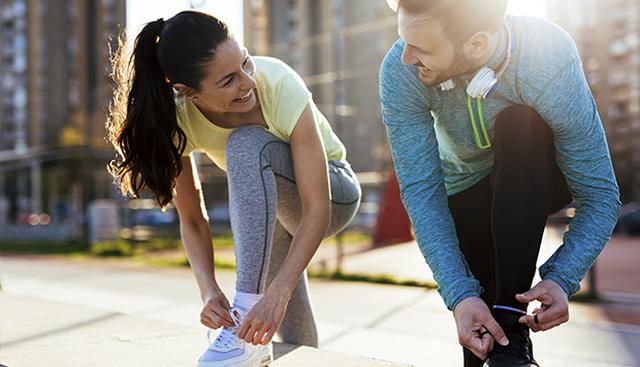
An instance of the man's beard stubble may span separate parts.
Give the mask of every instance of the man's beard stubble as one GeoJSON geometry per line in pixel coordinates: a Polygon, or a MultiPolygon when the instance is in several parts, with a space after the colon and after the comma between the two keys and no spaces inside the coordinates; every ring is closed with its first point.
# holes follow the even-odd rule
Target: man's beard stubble
{"type": "MultiPolygon", "coordinates": [[[[418,76],[421,81],[425,86],[430,87],[434,87],[459,76],[468,74],[476,69],[472,64],[464,55],[463,51],[461,46],[455,48],[452,66],[445,74],[432,81],[427,80],[422,76],[418,69],[418,76]]],[[[420,64],[419,67],[424,67],[424,65],[420,64]]]]}

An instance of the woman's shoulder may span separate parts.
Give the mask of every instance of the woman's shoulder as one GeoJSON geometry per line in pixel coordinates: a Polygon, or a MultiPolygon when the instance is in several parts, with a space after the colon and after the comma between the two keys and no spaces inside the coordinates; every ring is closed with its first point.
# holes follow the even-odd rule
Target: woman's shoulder
{"type": "Polygon", "coordinates": [[[293,69],[282,60],[274,57],[268,56],[252,56],[253,60],[257,68],[266,69],[273,72],[282,72],[280,73],[294,72],[293,69]]]}
{"type": "Polygon", "coordinates": [[[297,72],[283,61],[277,58],[266,56],[254,56],[253,58],[256,66],[256,72],[266,81],[271,85],[274,86],[286,80],[290,80],[292,79],[300,83],[305,84],[297,72]]]}

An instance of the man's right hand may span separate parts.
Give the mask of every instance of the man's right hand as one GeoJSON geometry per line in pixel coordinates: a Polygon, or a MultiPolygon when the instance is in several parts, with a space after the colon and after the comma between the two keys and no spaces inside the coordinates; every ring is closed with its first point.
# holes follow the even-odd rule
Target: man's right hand
{"type": "Polygon", "coordinates": [[[232,319],[229,312],[230,306],[226,297],[220,289],[217,289],[207,294],[204,298],[204,306],[201,313],[201,323],[206,326],[212,329],[217,329],[222,326],[229,327],[233,327],[235,323],[232,319]]]}
{"type": "Polygon", "coordinates": [[[508,344],[509,342],[503,330],[495,320],[487,306],[479,297],[469,297],[459,302],[454,309],[454,315],[460,344],[470,350],[479,358],[486,360],[488,353],[492,351],[495,341],[504,346],[508,344]]]}

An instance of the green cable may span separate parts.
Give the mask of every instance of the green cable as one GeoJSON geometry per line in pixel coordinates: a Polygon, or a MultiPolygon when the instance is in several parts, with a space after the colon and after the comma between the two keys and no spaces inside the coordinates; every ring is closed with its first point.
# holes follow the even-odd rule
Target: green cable
{"type": "MultiPolygon", "coordinates": [[[[473,129],[477,146],[482,149],[487,149],[492,146],[487,132],[483,114],[481,98],[476,98],[481,126],[482,132],[484,137],[487,144],[483,144],[480,134],[477,127],[475,116],[471,102],[471,98],[467,93],[467,105],[472,124],[473,129]]],[[[468,87],[469,82],[465,80],[468,87]]]]}
{"type": "Polygon", "coordinates": [[[480,97],[476,99],[477,102],[482,131],[484,138],[487,143],[486,145],[480,145],[478,146],[482,149],[487,149],[491,147],[492,145],[488,135],[483,115],[482,101],[480,97]]]}

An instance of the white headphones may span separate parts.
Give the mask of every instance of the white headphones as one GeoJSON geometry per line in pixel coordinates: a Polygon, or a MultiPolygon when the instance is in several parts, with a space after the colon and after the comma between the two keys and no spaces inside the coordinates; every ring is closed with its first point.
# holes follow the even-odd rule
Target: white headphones
{"type": "MultiPolygon", "coordinates": [[[[471,98],[487,98],[496,89],[498,81],[509,65],[514,45],[512,31],[510,24],[507,19],[505,26],[508,37],[508,42],[507,53],[504,60],[501,64],[501,66],[497,72],[488,67],[484,67],[478,71],[468,85],[466,92],[471,98]]],[[[439,87],[444,91],[453,90],[456,86],[454,79],[451,79],[439,84],[439,87]]]]}

